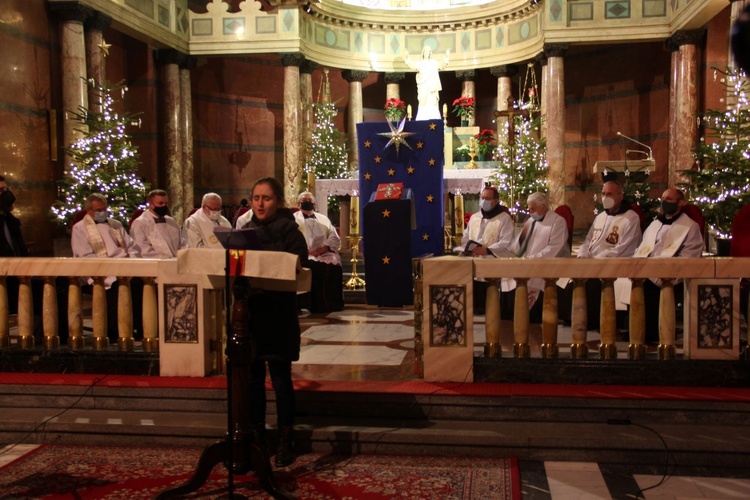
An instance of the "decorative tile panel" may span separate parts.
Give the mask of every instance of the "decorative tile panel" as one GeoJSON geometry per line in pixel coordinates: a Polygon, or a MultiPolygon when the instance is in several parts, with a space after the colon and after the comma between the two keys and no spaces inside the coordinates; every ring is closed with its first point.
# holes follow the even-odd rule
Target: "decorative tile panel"
{"type": "Polygon", "coordinates": [[[213,27],[211,19],[193,19],[192,28],[192,36],[212,36],[213,32],[213,27]]]}
{"type": "Polygon", "coordinates": [[[666,0],[643,0],[642,11],[643,9],[643,18],[656,17],[666,17],[666,0]]]}
{"type": "Polygon", "coordinates": [[[377,35],[371,34],[367,37],[368,43],[368,51],[374,53],[381,54],[385,54],[385,35],[377,35]]]}
{"type": "Polygon", "coordinates": [[[527,40],[532,37],[536,37],[539,32],[537,21],[537,17],[529,21],[524,21],[512,24],[508,27],[508,45],[518,44],[527,40]]]}
{"type": "Polygon", "coordinates": [[[239,35],[244,33],[245,27],[245,18],[224,18],[222,21],[223,35],[239,35]]]}
{"type": "Polygon", "coordinates": [[[569,3],[569,17],[570,21],[586,21],[593,20],[593,2],[576,2],[574,3],[569,3]]]}
{"type": "Polygon", "coordinates": [[[475,50],[482,50],[491,48],[492,37],[491,34],[491,30],[487,29],[488,30],[481,30],[476,32],[475,37],[475,50]]]}
{"type": "Polygon", "coordinates": [[[561,15],[563,11],[562,0],[552,0],[549,5],[550,21],[562,21],[561,15]]]}
{"type": "Polygon", "coordinates": [[[630,18],[631,14],[630,5],[630,0],[620,0],[616,1],[605,1],[605,19],[621,19],[630,18]]]}
{"type": "Polygon", "coordinates": [[[166,27],[170,27],[170,14],[169,9],[161,5],[157,6],[158,14],[158,23],[166,27]]]}
{"type": "Polygon", "coordinates": [[[276,24],[276,16],[271,16],[267,17],[256,17],[256,21],[255,26],[256,34],[269,34],[276,33],[277,29],[276,24]]]}
{"type": "Polygon", "coordinates": [[[315,33],[315,43],[321,45],[334,49],[347,51],[350,50],[350,32],[346,30],[333,30],[320,26],[316,26],[315,33]]]}
{"type": "Polygon", "coordinates": [[[150,18],[150,19],[154,19],[154,0],[125,0],[125,5],[150,18]]]}
{"type": "Polygon", "coordinates": [[[465,286],[444,286],[430,285],[430,318],[431,322],[429,343],[430,347],[455,347],[466,346],[466,307],[467,299],[465,286]]]}
{"type": "Polygon", "coordinates": [[[496,29],[495,42],[495,46],[498,47],[502,47],[504,44],[504,37],[505,39],[504,31],[505,31],[503,27],[499,27],[496,29]]]}

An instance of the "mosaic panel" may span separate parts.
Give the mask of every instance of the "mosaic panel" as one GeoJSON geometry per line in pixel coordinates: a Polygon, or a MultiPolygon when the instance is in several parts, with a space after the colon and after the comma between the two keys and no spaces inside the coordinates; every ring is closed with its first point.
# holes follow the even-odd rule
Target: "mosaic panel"
{"type": "Polygon", "coordinates": [[[501,27],[496,28],[495,42],[495,46],[498,47],[502,47],[504,44],[504,40],[505,36],[504,33],[504,29],[505,28],[501,27]]]}
{"type": "Polygon", "coordinates": [[[177,31],[182,34],[187,34],[188,30],[189,22],[189,15],[187,9],[183,9],[178,7],[177,12],[177,31]]]}
{"type": "Polygon", "coordinates": [[[429,342],[431,347],[465,347],[467,343],[466,318],[466,286],[444,286],[430,285],[430,335],[429,342]]]}
{"type": "Polygon", "coordinates": [[[569,17],[570,21],[588,21],[593,19],[593,3],[589,2],[578,2],[574,3],[569,3],[569,17]]]}
{"type": "Polygon", "coordinates": [[[666,17],[666,0],[643,0],[642,11],[643,9],[643,17],[666,17]]]}
{"type": "Polygon", "coordinates": [[[160,24],[166,27],[170,27],[170,13],[169,9],[161,5],[157,7],[158,12],[157,15],[159,24],[160,24]]]}
{"type": "Polygon", "coordinates": [[[166,306],[165,324],[165,341],[169,343],[198,343],[198,327],[197,320],[198,316],[197,291],[197,285],[165,285],[164,290],[166,306]]]}
{"type": "Polygon", "coordinates": [[[153,0],[125,0],[125,5],[148,17],[152,19],[154,18],[154,4],[153,0]]]}
{"type": "Polygon", "coordinates": [[[733,286],[705,285],[698,287],[697,297],[698,301],[698,328],[697,345],[698,349],[732,349],[733,345],[732,327],[733,323],[733,286]]]}
{"type": "Polygon", "coordinates": [[[550,21],[562,21],[561,15],[563,11],[562,0],[552,0],[549,5],[550,21]]]}
{"type": "Polygon", "coordinates": [[[193,19],[192,28],[192,36],[212,36],[213,32],[212,31],[213,25],[211,19],[193,19]]]}
{"type": "Polygon", "coordinates": [[[399,36],[397,35],[390,35],[390,44],[391,55],[396,55],[401,53],[401,49],[399,36]]]}
{"type": "MultiPolygon", "coordinates": [[[[284,13],[283,22],[283,26],[282,28],[283,32],[294,32],[297,21],[297,11],[290,9],[285,9],[284,13]]],[[[276,16],[276,12],[270,15],[276,16]]]]}
{"type": "Polygon", "coordinates": [[[277,30],[276,25],[276,16],[269,16],[265,17],[256,17],[256,27],[255,25],[256,34],[269,34],[276,33],[277,30]]]}
{"type": "Polygon", "coordinates": [[[623,19],[631,17],[630,2],[629,0],[624,1],[605,1],[605,19],[623,19]]]}
{"type": "Polygon", "coordinates": [[[364,37],[362,33],[357,31],[354,35],[354,52],[359,53],[365,52],[364,51],[364,37]]]}
{"type": "Polygon", "coordinates": [[[243,34],[245,30],[245,18],[222,18],[223,35],[236,35],[243,34]]]}

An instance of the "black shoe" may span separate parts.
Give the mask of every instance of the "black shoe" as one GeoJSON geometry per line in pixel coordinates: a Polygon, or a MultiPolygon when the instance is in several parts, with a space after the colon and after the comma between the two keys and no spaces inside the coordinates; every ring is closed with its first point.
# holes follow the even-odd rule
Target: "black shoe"
{"type": "Polygon", "coordinates": [[[277,452],[273,462],[276,467],[286,467],[292,464],[296,459],[296,458],[293,452],[293,441],[292,436],[293,430],[293,426],[281,426],[279,429],[279,442],[277,452]]]}

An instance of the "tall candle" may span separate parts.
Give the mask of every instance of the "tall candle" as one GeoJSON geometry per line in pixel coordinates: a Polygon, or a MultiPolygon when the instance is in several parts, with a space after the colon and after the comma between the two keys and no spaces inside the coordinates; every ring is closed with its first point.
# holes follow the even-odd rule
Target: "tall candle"
{"type": "Polygon", "coordinates": [[[410,103],[408,106],[407,104],[407,116],[408,120],[411,120],[412,118],[412,107],[410,103]]]}
{"type": "Polygon", "coordinates": [[[443,116],[444,119],[447,119],[448,109],[448,108],[447,104],[444,103],[442,108],[443,116]]]}
{"type": "Polygon", "coordinates": [[[454,198],[454,215],[455,235],[463,235],[464,229],[464,204],[463,195],[457,194],[454,198]]]}
{"type": "Polygon", "coordinates": [[[350,203],[350,235],[359,235],[359,197],[356,195],[352,195],[350,203]]]}
{"type": "Polygon", "coordinates": [[[311,193],[315,194],[315,172],[313,171],[308,171],[307,176],[307,185],[308,191],[312,192],[311,193]]]}

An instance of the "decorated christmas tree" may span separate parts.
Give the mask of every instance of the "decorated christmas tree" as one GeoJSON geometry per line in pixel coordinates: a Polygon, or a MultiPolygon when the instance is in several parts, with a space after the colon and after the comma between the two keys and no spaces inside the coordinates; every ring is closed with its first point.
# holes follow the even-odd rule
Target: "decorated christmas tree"
{"type": "Polygon", "coordinates": [[[140,162],[137,147],[133,145],[125,130],[128,125],[135,124],[134,115],[127,114],[119,115],[113,109],[115,101],[111,94],[119,91],[123,97],[127,89],[122,82],[112,86],[106,82],[99,84],[92,79],[88,83],[96,100],[101,103],[101,111],[80,106],[74,117],[80,121],[82,137],[67,149],[72,161],[65,172],[65,176],[58,184],[59,199],[53,204],[51,211],[54,218],[60,225],[68,226],[76,214],[83,209],[86,197],[92,193],[102,193],[107,197],[111,216],[127,225],[135,209],[145,207],[145,197],[149,186],[140,179],[137,173],[140,162]]]}
{"type": "Polygon", "coordinates": [[[693,169],[683,172],[689,180],[689,197],[701,210],[711,233],[720,238],[731,238],[732,220],[742,205],[750,203],[750,111],[748,107],[748,95],[750,91],[750,84],[745,76],[730,68],[726,72],[715,70],[714,79],[723,86],[727,96],[725,110],[708,110],[699,120],[705,132],[701,138],[695,151],[696,162],[693,169]]]}
{"type": "MultiPolygon", "coordinates": [[[[639,206],[644,214],[647,222],[657,216],[660,203],[659,198],[651,197],[651,191],[650,176],[651,172],[648,168],[641,170],[633,170],[629,168],[626,162],[623,172],[605,172],[602,176],[602,182],[607,182],[611,181],[619,183],[623,188],[623,195],[624,199],[639,206]]],[[[599,194],[594,194],[594,199],[596,206],[593,213],[598,214],[603,208],[599,194]]]]}
{"type": "Polygon", "coordinates": [[[509,207],[513,214],[525,213],[525,199],[534,192],[547,192],[547,177],[548,165],[546,157],[546,140],[540,136],[541,117],[529,119],[519,115],[512,117],[514,121],[515,141],[508,141],[508,127],[501,127],[495,157],[499,164],[491,176],[491,182],[500,191],[501,203],[509,207]]]}
{"type": "Polygon", "coordinates": [[[317,103],[313,103],[313,110],[315,123],[311,141],[307,146],[307,152],[305,166],[305,173],[314,173],[316,178],[329,179],[349,177],[348,158],[345,134],[335,128],[334,120],[338,113],[335,104],[331,100],[328,76],[328,69],[324,67],[322,80],[317,103]]]}

